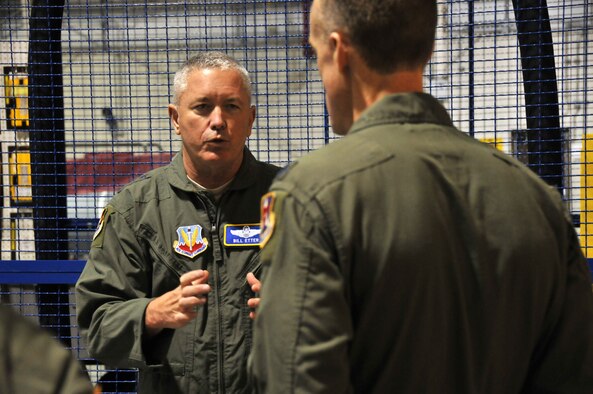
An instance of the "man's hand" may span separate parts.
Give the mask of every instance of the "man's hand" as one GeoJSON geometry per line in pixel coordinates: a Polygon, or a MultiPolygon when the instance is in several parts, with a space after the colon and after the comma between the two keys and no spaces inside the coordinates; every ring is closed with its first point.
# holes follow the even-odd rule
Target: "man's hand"
{"type": "MultiPolygon", "coordinates": [[[[260,281],[256,278],[254,274],[250,272],[247,275],[246,279],[250,286],[252,291],[257,295],[261,289],[261,285],[260,281]]],[[[251,310],[249,316],[252,320],[256,318],[256,309],[260,301],[260,297],[251,298],[247,301],[247,305],[253,309],[251,310]]]]}
{"type": "Polygon", "coordinates": [[[145,313],[145,321],[146,331],[149,337],[156,335],[164,328],[171,328],[176,329],[186,325],[197,316],[197,310],[198,306],[203,305],[207,302],[207,295],[210,291],[210,287],[207,283],[208,279],[208,271],[202,270],[195,270],[184,274],[180,278],[180,286],[152,300],[147,306],[145,313]]]}

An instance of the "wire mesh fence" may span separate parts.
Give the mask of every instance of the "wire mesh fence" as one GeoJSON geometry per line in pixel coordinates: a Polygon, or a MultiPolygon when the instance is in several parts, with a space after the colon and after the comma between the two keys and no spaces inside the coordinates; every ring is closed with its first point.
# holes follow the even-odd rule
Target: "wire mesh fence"
{"type": "MultiPolygon", "coordinates": [[[[4,71],[0,89],[4,108],[0,115],[0,133],[2,188],[1,264],[0,299],[54,332],[86,364],[93,382],[103,382],[105,391],[134,392],[135,372],[109,369],[89,357],[77,332],[72,286],[85,261],[101,209],[117,190],[149,169],[166,164],[181,146],[171,127],[166,108],[172,97],[172,76],[185,59],[199,51],[220,50],[229,53],[245,65],[252,77],[257,116],[248,145],[258,159],[283,166],[334,140],[324,102],[323,87],[307,41],[309,0],[277,0],[145,1],[74,0],[61,3],[47,0],[4,0],[0,17],[0,62],[4,71]]],[[[571,213],[587,257],[593,257],[593,138],[591,134],[593,104],[588,96],[593,80],[593,5],[588,1],[439,1],[437,40],[433,58],[425,72],[425,89],[444,103],[456,125],[470,135],[522,160],[562,193],[571,213]]]]}

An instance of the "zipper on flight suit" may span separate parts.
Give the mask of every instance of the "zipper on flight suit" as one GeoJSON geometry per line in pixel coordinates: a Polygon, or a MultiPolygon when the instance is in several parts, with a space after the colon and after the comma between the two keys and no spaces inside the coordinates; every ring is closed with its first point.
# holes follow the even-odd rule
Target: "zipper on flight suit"
{"type": "MultiPolygon", "coordinates": [[[[217,341],[218,353],[217,361],[218,361],[218,393],[224,393],[224,380],[225,376],[224,371],[224,340],[222,316],[222,311],[221,307],[222,303],[220,292],[220,280],[219,261],[215,259],[215,267],[216,273],[214,282],[216,287],[217,302],[216,303],[218,310],[217,317],[218,315],[218,332],[219,340],[217,341]]],[[[220,262],[223,262],[222,254],[224,253],[222,244],[218,235],[219,234],[220,218],[220,207],[227,194],[225,191],[220,198],[217,204],[215,204],[215,220],[212,232],[216,231],[218,244],[221,254],[220,262]]]]}
{"type": "MultiPolygon", "coordinates": [[[[220,277],[219,264],[223,259],[223,252],[219,234],[220,216],[222,202],[226,195],[226,191],[217,203],[213,202],[209,197],[206,197],[207,201],[198,194],[198,198],[205,208],[211,225],[210,231],[212,236],[213,246],[214,274],[212,280],[214,291],[216,295],[215,304],[217,319],[217,333],[218,337],[217,346],[217,353],[216,357],[218,366],[217,370],[218,392],[224,394],[224,373],[223,340],[224,336],[222,330],[222,317],[220,287],[220,277]],[[214,215],[212,215],[212,207],[214,207],[214,215]],[[217,256],[217,249],[220,253],[217,256]]],[[[205,312],[202,323],[201,332],[203,334],[206,325],[207,315],[205,312]]],[[[203,267],[205,270],[207,267],[203,267]]]]}

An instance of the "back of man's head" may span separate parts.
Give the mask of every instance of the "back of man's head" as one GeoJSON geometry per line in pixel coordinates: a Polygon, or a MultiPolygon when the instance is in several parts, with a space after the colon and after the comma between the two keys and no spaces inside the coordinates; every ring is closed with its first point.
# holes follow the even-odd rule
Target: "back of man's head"
{"type": "Polygon", "coordinates": [[[321,9],[327,31],[344,31],[350,37],[352,44],[364,59],[369,67],[378,73],[387,74],[397,70],[414,69],[427,63],[432,53],[434,42],[437,19],[437,11],[436,0],[320,0],[321,9]]]}

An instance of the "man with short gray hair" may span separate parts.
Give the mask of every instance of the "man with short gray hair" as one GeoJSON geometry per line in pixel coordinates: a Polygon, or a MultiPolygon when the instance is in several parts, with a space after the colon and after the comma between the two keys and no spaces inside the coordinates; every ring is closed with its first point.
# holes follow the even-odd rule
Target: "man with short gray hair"
{"type": "Polygon", "coordinates": [[[248,393],[246,363],[251,344],[251,306],[258,304],[251,287],[258,287],[256,275],[259,269],[259,202],[279,168],[256,160],[245,145],[255,118],[255,109],[251,101],[251,86],[247,72],[236,60],[220,52],[206,52],[190,58],[174,77],[174,98],[168,109],[175,133],[181,137],[182,148],[169,165],[151,171],[122,189],[105,208],[93,240],[88,261],[76,286],[78,322],[92,356],[113,367],[139,367],[139,393],[248,393]]]}

